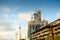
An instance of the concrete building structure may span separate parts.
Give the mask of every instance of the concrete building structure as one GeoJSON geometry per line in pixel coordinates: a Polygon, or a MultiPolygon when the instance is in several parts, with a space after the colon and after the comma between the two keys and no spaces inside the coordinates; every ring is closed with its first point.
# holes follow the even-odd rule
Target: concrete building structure
{"type": "Polygon", "coordinates": [[[60,19],[57,20],[47,25],[40,29],[35,31],[32,33],[31,32],[32,37],[31,35],[32,39],[33,40],[60,40],[60,19]]]}
{"type": "Polygon", "coordinates": [[[41,11],[39,10],[35,12],[34,15],[34,20],[29,21],[28,24],[28,36],[29,40],[33,40],[32,37],[32,33],[35,32],[35,31],[40,29],[41,28],[42,28],[48,24],[48,21],[44,19],[42,22],[41,17],[41,11]]]}
{"type": "Polygon", "coordinates": [[[20,40],[24,40],[26,39],[22,39],[20,40]]]}

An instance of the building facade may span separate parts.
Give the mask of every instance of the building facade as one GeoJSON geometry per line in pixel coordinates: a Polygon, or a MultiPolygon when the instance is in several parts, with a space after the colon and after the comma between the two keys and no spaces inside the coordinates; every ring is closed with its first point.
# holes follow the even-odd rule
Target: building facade
{"type": "Polygon", "coordinates": [[[34,20],[29,21],[28,24],[28,36],[29,40],[33,40],[32,37],[32,33],[35,32],[35,31],[40,29],[41,28],[42,28],[48,24],[48,20],[47,22],[44,18],[43,22],[41,19],[41,10],[40,12],[39,10],[35,12],[34,15],[34,20]]]}
{"type": "Polygon", "coordinates": [[[57,20],[51,23],[40,29],[35,31],[32,33],[31,32],[32,37],[31,35],[32,39],[33,40],[60,40],[60,19],[57,20]]]}

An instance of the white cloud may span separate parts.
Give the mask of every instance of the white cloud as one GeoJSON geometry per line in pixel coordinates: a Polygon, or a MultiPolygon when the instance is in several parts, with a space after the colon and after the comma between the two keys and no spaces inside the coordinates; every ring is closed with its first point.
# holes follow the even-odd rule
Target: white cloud
{"type": "Polygon", "coordinates": [[[0,19],[0,31],[4,31],[2,32],[7,31],[11,31],[15,30],[17,26],[16,26],[19,22],[17,18],[14,17],[17,16],[12,14],[12,15],[3,14],[1,17],[3,19],[0,19]],[[14,19],[10,18],[12,17],[16,18],[14,19]]]}
{"type": "Polygon", "coordinates": [[[0,11],[8,12],[13,11],[20,9],[19,7],[11,7],[13,8],[9,7],[0,7],[0,11]]]}
{"type": "Polygon", "coordinates": [[[5,32],[1,33],[0,31],[0,40],[14,40],[15,38],[13,32],[5,32]]]}
{"type": "Polygon", "coordinates": [[[0,10],[3,11],[7,12],[10,11],[10,8],[6,7],[0,7],[0,10]]]}
{"type": "Polygon", "coordinates": [[[28,21],[32,19],[31,18],[33,12],[28,12],[26,13],[21,13],[17,15],[19,19],[26,20],[28,21]]]}
{"type": "Polygon", "coordinates": [[[5,14],[4,16],[3,14],[3,18],[6,18],[10,15],[5,14]]]}
{"type": "Polygon", "coordinates": [[[17,15],[13,14],[10,16],[14,17],[17,15]]]}
{"type": "Polygon", "coordinates": [[[28,37],[27,36],[27,30],[28,32],[27,25],[28,21],[30,21],[32,16],[33,12],[29,12],[25,13],[19,13],[17,16],[20,23],[21,28],[21,32],[22,36],[21,34],[22,38],[28,37]],[[25,21],[25,25],[24,23],[25,21]]]}
{"type": "Polygon", "coordinates": [[[19,22],[16,20],[5,20],[7,21],[3,20],[4,21],[0,20],[0,30],[1,32],[4,31],[2,32],[7,31],[14,31],[15,29],[15,25],[19,22]]]}
{"type": "Polygon", "coordinates": [[[59,11],[56,15],[57,18],[60,18],[60,13],[59,11]]]}
{"type": "Polygon", "coordinates": [[[17,19],[12,19],[8,21],[10,23],[15,24],[19,22],[17,19]]]}
{"type": "MultiPolygon", "coordinates": [[[[6,38],[6,34],[10,34],[10,35],[13,34],[13,32],[12,31],[15,31],[18,30],[19,24],[22,24],[23,23],[23,25],[21,25],[21,27],[22,29],[21,30],[22,31],[21,34],[22,34],[22,38],[25,38],[27,34],[26,32],[27,32],[27,25],[26,25],[28,21],[30,21],[31,20],[31,17],[33,12],[21,13],[17,15],[13,15],[13,14],[12,15],[7,15],[6,13],[5,15],[2,16],[6,18],[6,20],[4,18],[3,21],[0,20],[0,32],[3,33],[2,31],[4,31],[5,33],[4,33],[6,38]],[[10,18],[10,16],[14,17],[15,19],[9,19],[10,18]],[[25,25],[24,25],[24,21],[25,21],[25,25]],[[10,34],[11,31],[12,33],[10,34]],[[8,17],[7,19],[6,17],[8,17]],[[22,22],[22,23],[19,22],[22,22]],[[21,21],[22,20],[22,21],[21,21]],[[10,32],[9,32],[10,31],[10,32]]],[[[14,34],[16,38],[15,32],[14,32],[14,34]]],[[[11,38],[8,35],[7,37],[11,38]]],[[[19,34],[20,35],[20,33],[19,34]]]]}

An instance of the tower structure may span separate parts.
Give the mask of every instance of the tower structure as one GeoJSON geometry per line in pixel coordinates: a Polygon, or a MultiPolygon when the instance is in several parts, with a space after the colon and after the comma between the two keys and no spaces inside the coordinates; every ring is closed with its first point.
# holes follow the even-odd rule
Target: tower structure
{"type": "Polygon", "coordinates": [[[34,16],[34,21],[41,21],[41,11],[39,10],[40,11],[35,11],[34,16]]]}
{"type": "Polygon", "coordinates": [[[44,26],[46,23],[47,25],[47,21],[42,21],[41,18],[41,11],[39,10],[37,11],[35,11],[33,15],[34,15],[34,20],[29,21],[28,24],[28,34],[29,40],[32,40],[31,36],[32,38],[32,33],[38,30],[44,26]]]}

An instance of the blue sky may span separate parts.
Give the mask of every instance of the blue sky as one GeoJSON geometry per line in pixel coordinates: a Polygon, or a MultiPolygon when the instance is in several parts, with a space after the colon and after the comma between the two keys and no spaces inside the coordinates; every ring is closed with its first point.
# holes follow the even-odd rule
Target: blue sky
{"type": "MultiPolygon", "coordinates": [[[[19,23],[22,29],[22,34],[24,34],[22,35],[22,38],[25,38],[25,36],[23,36],[23,35],[27,35],[27,26],[28,24],[27,24],[29,20],[31,20],[32,14],[34,13],[35,10],[41,10],[42,13],[41,14],[42,16],[42,18],[48,20],[49,22],[51,22],[57,19],[60,18],[60,0],[0,0],[0,35],[4,36],[0,38],[9,37],[10,40],[13,40],[14,39],[15,40],[15,35],[17,30],[18,31],[18,28],[19,28],[19,23]],[[11,38],[12,35],[13,39],[11,38]],[[8,32],[10,32],[8,33],[8,32]],[[8,35],[7,35],[8,34],[8,35]],[[6,35],[7,35],[7,36],[6,35]]],[[[18,34],[19,35],[19,34],[18,34]]],[[[8,38],[7,39],[8,39],[8,38]]],[[[3,39],[2,40],[3,40],[3,39]]]]}

